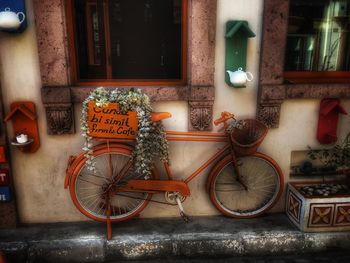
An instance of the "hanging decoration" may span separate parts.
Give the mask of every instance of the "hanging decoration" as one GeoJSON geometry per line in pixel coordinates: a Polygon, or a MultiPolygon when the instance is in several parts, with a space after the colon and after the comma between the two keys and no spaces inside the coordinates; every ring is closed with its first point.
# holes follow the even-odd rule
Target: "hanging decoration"
{"type": "Polygon", "coordinates": [[[337,128],[338,124],[339,114],[347,114],[346,110],[340,105],[340,100],[333,98],[326,98],[321,101],[320,106],[319,118],[318,122],[317,135],[317,139],[320,144],[329,144],[333,143],[337,141],[337,128]]]}
{"type": "Polygon", "coordinates": [[[14,33],[20,33],[24,31],[27,27],[26,10],[25,5],[25,1],[23,0],[15,0],[17,1],[9,0],[4,0],[0,1],[0,31],[14,33]]]}
{"type": "Polygon", "coordinates": [[[138,131],[136,137],[136,143],[133,154],[134,160],[134,171],[139,174],[145,176],[145,178],[149,177],[151,171],[154,158],[158,157],[163,161],[169,162],[168,144],[163,126],[161,122],[151,122],[151,115],[152,109],[149,97],[141,92],[140,90],[134,91],[123,91],[117,89],[111,92],[101,87],[91,92],[89,96],[84,100],[83,105],[81,119],[81,125],[82,135],[85,139],[85,143],[83,149],[86,153],[87,160],[86,162],[89,170],[95,171],[93,153],[91,149],[93,145],[92,138],[89,133],[88,114],[89,103],[94,100],[96,107],[107,107],[109,103],[118,103],[120,108],[121,112],[125,113],[129,111],[136,112],[138,120],[138,131]]]}

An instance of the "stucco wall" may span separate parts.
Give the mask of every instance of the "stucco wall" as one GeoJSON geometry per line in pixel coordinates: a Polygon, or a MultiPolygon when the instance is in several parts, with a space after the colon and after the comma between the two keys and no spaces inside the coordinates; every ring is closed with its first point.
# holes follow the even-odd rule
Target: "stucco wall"
{"type": "MultiPolygon", "coordinates": [[[[12,34],[0,33],[0,42],[1,84],[6,113],[8,112],[10,103],[19,100],[30,100],[36,103],[40,128],[41,146],[35,154],[26,154],[19,152],[16,148],[11,148],[12,167],[17,195],[17,200],[21,221],[28,223],[85,220],[86,218],[78,213],[70,199],[68,190],[63,189],[63,182],[65,174],[66,162],[69,156],[80,152],[82,141],[78,126],[76,135],[54,136],[47,135],[43,108],[40,97],[40,90],[41,84],[33,15],[31,1],[27,0],[27,14],[29,21],[29,28],[22,34],[12,34]]],[[[218,117],[221,111],[226,110],[233,112],[239,117],[254,117],[256,110],[257,87],[259,60],[259,49],[261,37],[262,0],[218,0],[216,42],[215,80],[216,94],[214,106],[214,117],[218,117]],[[224,25],[228,19],[241,19],[248,20],[250,26],[258,37],[249,40],[247,64],[247,70],[253,73],[255,80],[249,83],[246,89],[233,89],[227,86],[224,81],[224,25]]],[[[261,147],[262,151],[272,156],[280,165],[288,181],[288,176],[291,151],[306,149],[307,144],[314,147],[318,146],[315,138],[319,100],[298,100],[284,102],[282,106],[280,128],[271,130],[261,147]]],[[[174,174],[181,178],[192,171],[194,167],[211,154],[216,151],[219,145],[214,143],[197,143],[171,142],[171,154],[174,174]]],[[[204,188],[206,177],[205,173],[190,183],[192,195],[183,205],[190,215],[200,215],[217,214],[206,195],[204,188]]],[[[161,102],[154,105],[155,110],[170,111],[174,117],[163,122],[168,130],[179,130],[183,131],[187,129],[188,108],[186,102],[161,102]]],[[[155,204],[150,204],[141,215],[146,217],[159,216],[178,216],[178,208],[155,204]]],[[[350,126],[350,117],[341,117],[339,128],[340,138],[344,137],[350,126]]],[[[79,117],[80,105],[75,105],[76,117],[76,123],[79,123],[79,117]]],[[[273,211],[283,210],[283,198],[273,211]]],[[[343,105],[350,111],[350,101],[342,101],[343,105]]],[[[8,133],[12,136],[11,125],[8,125],[8,133]]]]}

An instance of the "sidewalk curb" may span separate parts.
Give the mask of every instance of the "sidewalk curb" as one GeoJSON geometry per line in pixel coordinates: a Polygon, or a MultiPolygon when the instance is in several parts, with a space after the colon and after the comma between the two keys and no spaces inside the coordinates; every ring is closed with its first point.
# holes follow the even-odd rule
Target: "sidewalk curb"
{"type": "Polygon", "coordinates": [[[191,258],[227,257],[242,256],[253,256],[257,255],[264,256],[322,252],[333,250],[348,250],[350,246],[350,232],[302,233],[292,226],[284,214],[275,214],[255,219],[243,220],[231,219],[219,216],[215,217],[195,217],[190,224],[185,224],[179,219],[138,219],[127,222],[113,224],[113,240],[107,241],[105,235],[105,224],[89,222],[32,225],[13,229],[0,229],[0,248],[12,262],[96,262],[128,260],[139,260],[161,258],[178,258],[182,257],[191,258]]]}

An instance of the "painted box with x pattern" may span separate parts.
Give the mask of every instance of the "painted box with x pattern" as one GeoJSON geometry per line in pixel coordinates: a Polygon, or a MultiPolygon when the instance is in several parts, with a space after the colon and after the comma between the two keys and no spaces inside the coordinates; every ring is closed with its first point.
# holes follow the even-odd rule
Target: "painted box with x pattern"
{"type": "Polygon", "coordinates": [[[286,213],[291,222],[298,227],[301,231],[308,232],[339,231],[350,231],[350,195],[341,195],[322,197],[308,197],[299,190],[300,186],[310,185],[309,184],[292,182],[294,183],[288,183],[286,202],[286,213]]]}

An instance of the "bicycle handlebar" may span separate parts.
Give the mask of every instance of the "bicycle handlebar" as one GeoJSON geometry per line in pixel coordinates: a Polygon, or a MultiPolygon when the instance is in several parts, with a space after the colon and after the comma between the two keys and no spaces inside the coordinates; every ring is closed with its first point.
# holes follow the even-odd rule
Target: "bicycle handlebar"
{"type": "Polygon", "coordinates": [[[220,118],[219,118],[214,121],[214,125],[217,126],[222,123],[224,124],[224,125],[225,130],[228,126],[227,121],[231,119],[236,120],[234,117],[234,114],[230,113],[231,112],[224,111],[223,113],[222,111],[220,118]]]}

